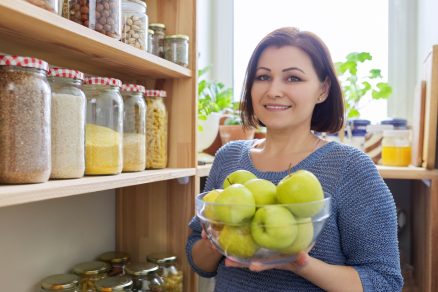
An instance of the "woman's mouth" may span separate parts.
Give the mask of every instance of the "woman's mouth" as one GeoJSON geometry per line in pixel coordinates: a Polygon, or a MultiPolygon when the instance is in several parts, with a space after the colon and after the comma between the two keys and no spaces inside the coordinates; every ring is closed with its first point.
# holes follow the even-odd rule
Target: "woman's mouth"
{"type": "Polygon", "coordinates": [[[293,106],[288,105],[268,104],[267,104],[263,106],[265,107],[265,108],[270,111],[282,111],[287,110],[293,106]]]}

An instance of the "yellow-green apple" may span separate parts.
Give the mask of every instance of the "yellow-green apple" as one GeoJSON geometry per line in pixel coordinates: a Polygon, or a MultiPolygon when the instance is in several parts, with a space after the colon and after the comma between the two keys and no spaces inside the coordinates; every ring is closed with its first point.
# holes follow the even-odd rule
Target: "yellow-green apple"
{"type": "Polygon", "coordinates": [[[233,256],[243,258],[248,258],[254,255],[258,248],[251,235],[250,230],[248,225],[240,226],[225,225],[220,233],[219,237],[218,242],[221,248],[227,256],[233,256]]]}
{"type": "Polygon", "coordinates": [[[299,204],[295,206],[292,205],[288,207],[295,216],[303,218],[314,216],[320,211],[323,206],[323,202],[324,196],[322,187],[317,177],[312,172],[305,170],[299,170],[285,177],[277,184],[276,199],[280,204],[299,204]]]}
{"type": "Polygon", "coordinates": [[[223,183],[223,189],[224,189],[233,184],[243,184],[247,181],[251,179],[256,178],[256,175],[255,175],[249,171],[245,170],[236,170],[229,174],[225,179],[223,183]]]}
{"type": "Polygon", "coordinates": [[[244,186],[248,188],[254,196],[255,202],[257,206],[263,205],[274,204],[276,203],[276,187],[273,183],[268,180],[256,178],[251,179],[244,183],[244,186]]]}
{"type": "Polygon", "coordinates": [[[310,218],[296,218],[297,230],[297,234],[296,238],[292,244],[284,249],[279,250],[283,253],[288,254],[296,254],[301,251],[306,251],[310,244],[312,243],[314,235],[314,229],[313,224],[310,218]]]}
{"type": "Polygon", "coordinates": [[[202,214],[207,218],[211,220],[216,220],[215,212],[215,208],[213,203],[214,203],[216,199],[223,190],[221,189],[213,189],[205,195],[202,199],[205,202],[204,207],[202,214]]]}
{"type": "Polygon", "coordinates": [[[244,185],[240,184],[234,184],[221,191],[215,201],[215,218],[227,224],[238,224],[245,220],[250,218],[254,215],[255,211],[255,200],[251,192],[244,185]]]}
{"type": "Polygon", "coordinates": [[[293,243],[297,235],[297,227],[295,224],[296,221],[292,213],[285,207],[278,205],[267,205],[259,208],[256,212],[251,222],[251,233],[255,242],[262,247],[270,249],[280,249],[285,248],[293,243]]]}

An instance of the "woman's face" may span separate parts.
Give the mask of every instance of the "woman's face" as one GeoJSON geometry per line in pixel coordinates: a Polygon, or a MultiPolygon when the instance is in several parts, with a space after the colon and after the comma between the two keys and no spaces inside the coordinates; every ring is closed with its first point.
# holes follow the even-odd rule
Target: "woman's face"
{"type": "Polygon", "coordinates": [[[328,82],[320,82],[315,71],[310,57],[303,51],[297,47],[289,46],[281,47],[269,47],[264,50],[259,59],[256,70],[255,79],[251,91],[252,101],[255,115],[268,129],[277,130],[282,130],[290,128],[304,127],[310,129],[310,124],[313,111],[316,104],[322,102],[326,99],[329,89],[328,82]]]}

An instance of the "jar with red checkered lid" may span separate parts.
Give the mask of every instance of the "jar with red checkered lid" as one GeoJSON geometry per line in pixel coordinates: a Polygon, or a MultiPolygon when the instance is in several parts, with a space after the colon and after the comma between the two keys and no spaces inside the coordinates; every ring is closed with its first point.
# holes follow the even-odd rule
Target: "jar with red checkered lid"
{"type": "Polygon", "coordinates": [[[117,79],[104,77],[86,77],[84,81],[83,87],[87,100],[86,127],[85,146],[86,150],[85,163],[86,163],[85,174],[90,175],[117,174],[121,173],[123,166],[123,101],[120,93],[121,81],[117,79]]]}
{"type": "Polygon", "coordinates": [[[146,90],[145,97],[147,106],[146,121],[146,168],[158,169],[161,168],[166,168],[168,159],[167,155],[168,121],[168,116],[166,107],[163,98],[166,97],[166,91],[160,90],[146,90]]]}
{"type": "Polygon", "coordinates": [[[51,141],[50,114],[51,90],[47,78],[48,64],[41,60],[30,57],[0,55],[0,175],[0,183],[14,184],[25,183],[36,183],[45,182],[49,179],[51,166],[51,141]]]}

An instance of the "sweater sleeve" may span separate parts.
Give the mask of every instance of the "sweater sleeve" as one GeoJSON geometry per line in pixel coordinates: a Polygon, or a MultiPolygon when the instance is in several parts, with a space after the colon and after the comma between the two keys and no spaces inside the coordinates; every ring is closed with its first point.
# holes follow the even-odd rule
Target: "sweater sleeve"
{"type": "Polygon", "coordinates": [[[378,172],[375,166],[368,156],[359,151],[353,151],[346,163],[345,170],[337,198],[338,202],[338,223],[341,233],[342,248],[347,260],[346,264],[356,269],[360,277],[364,291],[402,291],[403,279],[401,275],[397,233],[396,209],[392,194],[378,172]]]}

